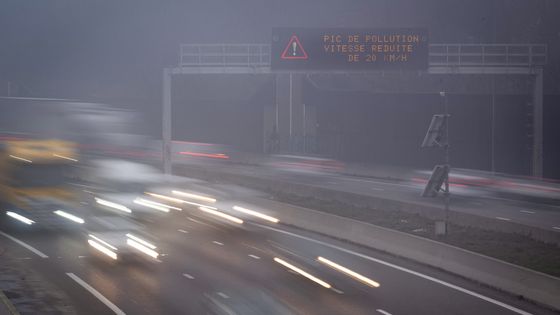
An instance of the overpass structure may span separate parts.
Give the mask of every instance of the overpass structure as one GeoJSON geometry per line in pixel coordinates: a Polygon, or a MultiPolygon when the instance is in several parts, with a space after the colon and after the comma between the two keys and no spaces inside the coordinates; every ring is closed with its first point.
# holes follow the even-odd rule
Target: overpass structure
{"type": "MultiPolygon", "coordinates": [[[[493,76],[527,77],[531,82],[525,90],[520,92],[532,95],[532,144],[531,171],[533,176],[542,177],[543,167],[543,68],[547,61],[547,46],[542,44],[430,44],[428,56],[429,60],[427,70],[369,71],[325,70],[277,71],[271,70],[271,44],[184,44],[180,46],[178,65],[163,69],[163,114],[164,168],[166,172],[171,172],[171,135],[172,77],[183,75],[234,74],[264,74],[273,75],[275,84],[274,106],[265,111],[265,131],[278,132],[280,139],[286,139],[285,143],[290,144],[295,137],[313,135],[315,131],[316,117],[312,108],[307,108],[302,100],[302,83],[305,78],[315,84],[317,77],[334,74],[358,75],[372,79],[379,92],[405,93],[415,85],[423,85],[423,93],[438,93],[449,89],[449,78],[470,75],[492,77],[492,95],[495,91],[493,76]],[[407,82],[412,84],[402,84],[382,85],[388,78],[407,78],[407,82]]],[[[455,81],[453,88],[462,89],[463,81],[455,81]]]]}

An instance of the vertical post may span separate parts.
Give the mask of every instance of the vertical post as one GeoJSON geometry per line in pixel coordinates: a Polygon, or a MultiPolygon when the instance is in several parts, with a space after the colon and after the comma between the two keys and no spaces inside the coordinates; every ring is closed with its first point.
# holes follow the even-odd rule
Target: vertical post
{"type": "Polygon", "coordinates": [[[494,176],[496,170],[495,169],[495,75],[492,75],[491,94],[492,92],[491,99],[491,171],[494,176]]]}
{"type": "Polygon", "coordinates": [[[445,92],[440,92],[441,97],[444,104],[445,116],[445,143],[444,147],[445,151],[445,164],[446,170],[445,183],[444,181],[445,187],[444,195],[445,199],[444,209],[445,215],[445,235],[448,234],[449,214],[450,195],[449,184],[449,176],[451,167],[450,166],[450,158],[449,149],[450,145],[449,140],[449,118],[448,101],[447,96],[445,92]]]}
{"type": "Polygon", "coordinates": [[[162,101],[162,155],[163,169],[165,174],[171,174],[171,72],[169,68],[164,68],[163,72],[162,101]]]}
{"type": "Polygon", "coordinates": [[[289,76],[289,133],[290,139],[291,141],[292,133],[292,123],[293,116],[292,118],[293,100],[293,82],[292,73],[290,73],[289,76]]]}
{"type": "Polygon", "coordinates": [[[307,149],[306,124],[306,107],[305,103],[302,104],[303,110],[303,118],[302,125],[303,131],[302,129],[303,139],[303,153],[307,153],[307,149]]]}
{"type": "Polygon", "coordinates": [[[289,76],[289,150],[292,151],[293,146],[292,142],[293,114],[292,115],[293,108],[293,84],[292,73],[290,73],[289,76]]]}
{"type": "Polygon", "coordinates": [[[535,68],[535,78],[533,89],[533,134],[532,175],[535,177],[542,178],[543,174],[543,72],[542,68],[535,68]]]}
{"type": "Polygon", "coordinates": [[[277,93],[278,75],[276,74],[274,74],[274,87],[273,94],[274,92],[275,111],[275,119],[276,131],[280,130],[279,129],[279,107],[277,93]]]}

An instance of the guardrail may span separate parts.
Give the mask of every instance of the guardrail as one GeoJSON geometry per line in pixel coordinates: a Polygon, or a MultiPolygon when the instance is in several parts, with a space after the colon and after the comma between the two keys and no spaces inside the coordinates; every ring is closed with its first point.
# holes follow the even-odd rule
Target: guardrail
{"type": "MultiPolygon", "coordinates": [[[[430,44],[429,49],[429,66],[463,66],[472,67],[476,66],[523,67],[544,66],[547,61],[547,46],[543,44],[430,44]]],[[[271,61],[271,44],[181,44],[179,55],[179,67],[270,67],[271,61]]]]}
{"type": "Polygon", "coordinates": [[[547,46],[543,44],[431,44],[429,47],[429,66],[502,66],[521,67],[542,66],[546,64],[547,60],[547,46]]]}
{"type": "Polygon", "coordinates": [[[265,67],[270,66],[270,59],[271,53],[269,44],[183,44],[180,46],[179,63],[179,67],[199,67],[203,66],[208,67],[265,67]]]}

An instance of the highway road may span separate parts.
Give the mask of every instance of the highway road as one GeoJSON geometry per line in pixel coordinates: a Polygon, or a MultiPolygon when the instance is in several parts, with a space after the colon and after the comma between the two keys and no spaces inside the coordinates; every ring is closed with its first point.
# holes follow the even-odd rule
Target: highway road
{"type": "MultiPolygon", "coordinates": [[[[224,165],[216,164],[211,166],[197,165],[197,167],[206,167],[223,172],[252,176],[260,178],[298,183],[358,194],[439,207],[443,206],[443,198],[425,198],[420,196],[424,186],[410,181],[402,181],[373,178],[363,178],[338,174],[313,172],[290,171],[277,168],[237,165],[224,165]]],[[[560,205],[548,203],[525,200],[517,198],[493,195],[471,194],[467,195],[466,188],[451,186],[451,204],[452,210],[490,218],[500,221],[514,222],[547,230],[560,232],[560,205]],[[458,190],[462,190],[461,194],[457,194],[458,190]]]]}
{"type": "MultiPolygon", "coordinates": [[[[547,314],[548,311],[526,302],[458,277],[424,266],[330,238],[254,217],[244,216],[243,225],[228,221],[191,206],[182,206],[182,211],[172,211],[146,223],[150,233],[157,236],[161,255],[158,261],[137,260],[120,262],[101,257],[87,245],[85,236],[78,232],[29,232],[11,223],[3,225],[0,237],[0,244],[21,266],[37,272],[68,296],[78,314],[533,314],[547,314]]],[[[241,201],[246,191],[240,188],[198,183],[196,187],[206,185],[216,192],[228,190],[218,196],[231,200],[218,200],[217,207],[241,201]]]]}

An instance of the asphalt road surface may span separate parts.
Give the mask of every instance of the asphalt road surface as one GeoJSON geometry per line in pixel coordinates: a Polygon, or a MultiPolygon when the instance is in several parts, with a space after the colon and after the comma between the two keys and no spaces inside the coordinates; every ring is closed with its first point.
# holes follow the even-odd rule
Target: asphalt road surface
{"type": "MultiPolygon", "coordinates": [[[[264,167],[233,165],[217,165],[196,166],[199,167],[207,167],[225,172],[299,183],[359,194],[403,201],[420,204],[442,206],[443,202],[442,198],[424,198],[420,196],[423,189],[423,185],[410,182],[370,178],[361,178],[336,174],[290,171],[264,167]]],[[[507,197],[492,195],[466,195],[465,188],[451,187],[452,196],[451,201],[452,210],[490,218],[501,221],[514,222],[547,230],[560,232],[560,205],[547,202],[523,200],[519,198],[507,197]],[[458,189],[462,189],[463,196],[452,192],[458,189]]]]}
{"type": "Polygon", "coordinates": [[[103,257],[89,247],[83,234],[78,232],[29,232],[11,223],[3,225],[0,244],[21,265],[37,272],[67,295],[78,314],[528,314],[546,314],[548,311],[524,301],[434,269],[320,235],[261,220],[247,220],[241,225],[220,219],[201,211],[195,207],[184,207],[183,211],[173,211],[147,224],[151,233],[159,237],[158,246],[162,254],[157,262],[142,259],[119,262],[103,257]]]}

